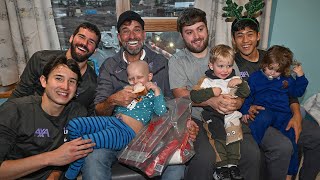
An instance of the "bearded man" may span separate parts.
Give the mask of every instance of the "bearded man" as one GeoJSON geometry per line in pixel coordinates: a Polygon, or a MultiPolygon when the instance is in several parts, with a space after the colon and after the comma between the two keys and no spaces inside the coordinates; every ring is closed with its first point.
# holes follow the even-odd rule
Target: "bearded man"
{"type": "Polygon", "coordinates": [[[10,99],[31,95],[42,95],[45,89],[41,86],[40,79],[44,66],[49,62],[55,59],[60,56],[64,56],[68,59],[74,59],[80,67],[80,71],[83,79],[82,83],[78,86],[77,91],[73,100],[83,105],[88,111],[88,115],[93,114],[94,110],[94,100],[95,90],[97,86],[97,76],[95,72],[92,67],[87,65],[88,58],[93,54],[99,43],[101,38],[101,34],[99,30],[96,25],[86,22],[78,26],[69,40],[70,44],[70,48],[66,51],[58,50],[45,50],[34,53],[28,62],[20,78],[20,80],[16,87],[12,93],[10,99]]]}

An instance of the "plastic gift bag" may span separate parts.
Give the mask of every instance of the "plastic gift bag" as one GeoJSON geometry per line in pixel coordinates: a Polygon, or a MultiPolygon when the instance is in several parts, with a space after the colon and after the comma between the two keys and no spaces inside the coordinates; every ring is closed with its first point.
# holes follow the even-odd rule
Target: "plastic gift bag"
{"type": "Polygon", "coordinates": [[[149,177],[160,176],[168,164],[183,164],[190,160],[193,155],[195,154],[192,143],[188,138],[187,121],[191,116],[191,101],[183,98],[179,98],[177,99],[170,100],[166,103],[169,109],[165,115],[158,117],[152,119],[148,126],[145,126],[137,135],[120,154],[118,157],[119,162],[131,166],[140,170],[145,173],[149,177]]]}

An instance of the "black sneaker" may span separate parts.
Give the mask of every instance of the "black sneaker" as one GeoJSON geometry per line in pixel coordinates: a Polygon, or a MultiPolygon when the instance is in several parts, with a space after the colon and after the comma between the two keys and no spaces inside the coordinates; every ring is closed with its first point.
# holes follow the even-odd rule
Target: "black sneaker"
{"type": "Polygon", "coordinates": [[[230,175],[232,180],[243,180],[244,178],[240,175],[240,171],[237,166],[231,166],[229,169],[230,175]]]}
{"type": "Polygon", "coordinates": [[[231,180],[229,169],[230,168],[224,167],[220,167],[222,168],[217,168],[213,175],[214,180],[231,180]]]}

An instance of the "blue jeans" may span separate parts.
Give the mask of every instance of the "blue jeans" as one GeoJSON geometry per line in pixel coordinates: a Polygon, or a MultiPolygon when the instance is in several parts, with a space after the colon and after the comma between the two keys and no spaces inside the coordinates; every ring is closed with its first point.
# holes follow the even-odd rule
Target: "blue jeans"
{"type": "MultiPolygon", "coordinates": [[[[97,180],[111,180],[112,174],[111,169],[112,171],[112,164],[116,162],[119,151],[117,151],[101,148],[103,149],[96,149],[85,158],[85,162],[81,170],[82,172],[82,176],[83,180],[88,180],[92,179],[97,180]]],[[[183,179],[184,175],[185,166],[183,165],[171,165],[166,168],[161,177],[162,180],[178,180],[183,179]]]]}
{"type": "Polygon", "coordinates": [[[85,162],[81,170],[82,172],[82,176],[83,180],[88,180],[92,179],[97,180],[111,180],[112,175],[111,171],[112,167],[112,164],[116,162],[119,151],[118,151],[107,149],[101,148],[103,149],[96,149],[85,158],[85,162]]]}

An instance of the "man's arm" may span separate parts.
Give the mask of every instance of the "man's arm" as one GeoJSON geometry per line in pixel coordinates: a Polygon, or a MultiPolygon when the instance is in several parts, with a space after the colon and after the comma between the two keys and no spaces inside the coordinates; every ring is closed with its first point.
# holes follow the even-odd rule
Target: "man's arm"
{"type": "Polygon", "coordinates": [[[190,91],[186,89],[188,88],[184,87],[181,87],[183,88],[176,88],[172,90],[173,92],[173,94],[175,98],[184,97],[189,97],[190,95],[190,91]]]}
{"type": "Polygon", "coordinates": [[[114,109],[115,106],[122,106],[126,107],[127,106],[131,103],[133,99],[137,98],[137,95],[132,93],[132,88],[128,87],[125,88],[115,93],[108,97],[107,98],[107,99],[97,104],[96,103],[95,111],[96,109],[96,114],[100,116],[111,116],[114,109]]]}
{"type": "Polygon", "coordinates": [[[115,60],[111,57],[111,58],[106,59],[104,63],[101,66],[99,70],[98,85],[96,89],[96,95],[94,100],[95,104],[95,111],[96,115],[103,116],[108,116],[112,115],[113,110],[116,105],[123,106],[127,106],[135,97],[136,99],[136,95],[131,93],[132,92],[132,88],[125,87],[125,88],[117,92],[116,93],[117,90],[114,86],[115,82],[111,76],[111,72],[114,67],[113,67],[112,63],[111,64],[109,63],[115,60]]]}
{"type": "Polygon", "coordinates": [[[38,57],[38,53],[34,53],[28,62],[20,78],[20,80],[16,87],[13,91],[10,98],[16,98],[25,96],[29,95],[33,95],[35,92],[35,85],[38,77],[39,79],[40,77],[40,72],[39,74],[40,64],[38,57]]]}
{"type": "Polygon", "coordinates": [[[21,159],[15,160],[7,160],[3,161],[0,167],[0,179],[16,179],[22,177],[39,170],[48,166],[62,166],[70,163],[76,160],[86,156],[93,151],[92,147],[96,144],[92,143],[91,144],[91,140],[83,140],[79,138],[72,141],[65,143],[57,149],[53,151],[47,152],[40,154],[21,159]]]}

